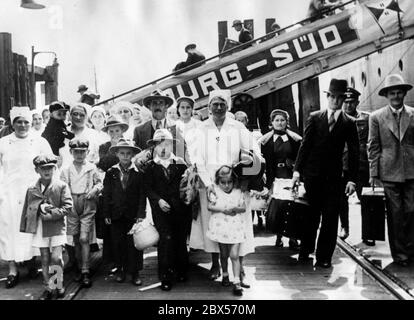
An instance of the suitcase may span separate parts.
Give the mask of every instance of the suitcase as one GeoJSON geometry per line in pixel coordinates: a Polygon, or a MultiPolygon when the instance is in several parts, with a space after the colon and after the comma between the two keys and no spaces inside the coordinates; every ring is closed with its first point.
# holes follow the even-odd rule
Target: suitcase
{"type": "Polygon", "coordinates": [[[361,202],[361,211],[362,221],[361,225],[362,231],[362,239],[370,240],[374,240],[385,241],[385,213],[386,215],[385,197],[383,188],[374,188],[368,187],[362,189],[361,202]]]}
{"type": "Polygon", "coordinates": [[[309,206],[307,202],[303,184],[300,185],[298,192],[292,192],[290,185],[290,179],[275,179],[272,198],[267,212],[266,225],[269,231],[291,238],[298,239],[302,239],[305,226],[305,217],[309,209],[309,206]]]}

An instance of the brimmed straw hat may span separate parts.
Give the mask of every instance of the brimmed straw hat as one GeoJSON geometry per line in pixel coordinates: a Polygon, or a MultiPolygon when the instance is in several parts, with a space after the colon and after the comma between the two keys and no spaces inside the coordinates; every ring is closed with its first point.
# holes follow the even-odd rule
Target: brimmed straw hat
{"type": "Polygon", "coordinates": [[[147,143],[148,146],[153,146],[159,143],[160,142],[167,140],[173,141],[177,141],[177,139],[174,139],[171,133],[168,129],[157,129],[154,134],[153,139],[148,140],[147,143]]]}

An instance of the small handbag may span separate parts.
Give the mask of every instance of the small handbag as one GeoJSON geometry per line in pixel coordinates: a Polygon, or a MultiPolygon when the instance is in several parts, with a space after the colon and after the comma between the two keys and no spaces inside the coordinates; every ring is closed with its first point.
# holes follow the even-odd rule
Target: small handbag
{"type": "Polygon", "coordinates": [[[159,234],[156,228],[147,220],[143,220],[134,224],[128,234],[133,235],[134,245],[137,250],[143,250],[147,248],[151,247],[157,244],[159,240],[159,234]]]}

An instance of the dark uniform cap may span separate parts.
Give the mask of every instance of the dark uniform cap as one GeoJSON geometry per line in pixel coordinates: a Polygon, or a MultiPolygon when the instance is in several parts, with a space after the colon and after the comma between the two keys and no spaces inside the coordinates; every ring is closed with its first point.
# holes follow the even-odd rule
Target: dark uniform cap
{"type": "Polygon", "coordinates": [[[346,97],[345,101],[356,100],[358,100],[361,93],[355,89],[350,87],[348,87],[346,92],[345,93],[346,97]]]}
{"type": "Polygon", "coordinates": [[[89,149],[89,141],[85,139],[75,138],[69,142],[69,145],[70,149],[85,150],[89,149]]]}
{"type": "Polygon", "coordinates": [[[51,113],[55,111],[61,110],[68,111],[70,110],[70,106],[65,103],[62,101],[54,101],[56,102],[52,102],[49,106],[49,110],[51,113]]]}
{"type": "Polygon", "coordinates": [[[33,160],[33,163],[36,168],[41,167],[46,167],[55,166],[57,163],[57,158],[53,155],[38,155],[40,156],[36,156],[33,160]]]}

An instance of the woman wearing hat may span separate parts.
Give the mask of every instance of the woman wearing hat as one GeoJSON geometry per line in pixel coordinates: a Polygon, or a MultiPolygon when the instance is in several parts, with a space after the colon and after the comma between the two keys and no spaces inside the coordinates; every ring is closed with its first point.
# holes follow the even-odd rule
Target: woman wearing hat
{"type": "Polygon", "coordinates": [[[195,154],[195,150],[197,135],[197,131],[202,122],[194,118],[193,119],[193,114],[195,102],[191,97],[184,96],[177,99],[177,109],[178,119],[176,123],[177,129],[181,131],[181,133],[185,140],[189,152],[190,162],[194,159],[195,154]]]}
{"type": "MultiPolygon", "coordinates": [[[[48,142],[44,138],[34,136],[29,134],[30,126],[32,119],[32,113],[28,107],[13,107],[10,113],[11,122],[14,130],[13,133],[0,139],[0,172],[2,172],[2,178],[0,181],[0,259],[8,262],[9,266],[9,274],[5,283],[7,289],[17,285],[19,278],[19,274],[16,262],[26,261],[32,259],[34,255],[39,255],[39,252],[34,251],[32,246],[33,234],[28,234],[20,233],[20,222],[25,195],[28,186],[36,181],[37,175],[33,168],[32,160],[37,156],[41,154],[51,154],[52,152],[48,142]]],[[[38,270],[34,267],[30,274],[34,276],[38,270]]]]}
{"type": "MultiPolygon", "coordinates": [[[[210,93],[208,106],[211,116],[205,121],[200,126],[199,136],[197,138],[196,155],[195,162],[197,166],[200,178],[205,188],[199,191],[200,199],[200,211],[196,220],[193,220],[190,238],[190,247],[197,249],[202,249],[212,254],[213,263],[210,272],[210,278],[213,280],[220,276],[219,253],[218,243],[210,240],[206,235],[209,223],[209,219],[211,214],[207,209],[207,197],[214,196],[215,191],[214,186],[215,172],[223,165],[234,165],[240,161],[240,154],[242,149],[248,150],[252,150],[257,157],[261,158],[261,154],[257,144],[253,140],[251,134],[243,124],[228,117],[227,112],[231,106],[231,94],[230,90],[215,90],[210,93]]],[[[254,252],[252,219],[250,212],[250,201],[248,201],[246,213],[244,214],[246,230],[246,241],[241,244],[240,249],[240,254],[241,259],[248,253],[254,252]]],[[[242,285],[247,285],[241,275],[242,285]]]]}
{"type": "MultiPolygon", "coordinates": [[[[291,179],[293,174],[293,165],[300,147],[301,137],[288,129],[289,125],[289,114],[285,111],[280,109],[276,109],[271,112],[270,119],[272,130],[263,136],[259,141],[263,155],[266,161],[266,187],[271,191],[275,178],[282,179],[291,179]]],[[[284,220],[280,205],[280,201],[285,201],[272,199],[269,207],[268,216],[269,227],[274,231],[274,226],[275,220],[284,220]]],[[[283,247],[282,234],[277,232],[276,247],[283,247]]],[[[298,246],[296,239],[289,239],[289,248],[296,250],[298,246]]]]}

